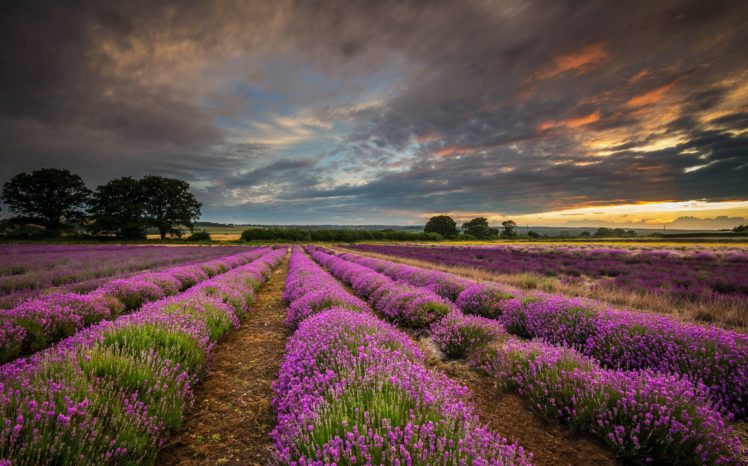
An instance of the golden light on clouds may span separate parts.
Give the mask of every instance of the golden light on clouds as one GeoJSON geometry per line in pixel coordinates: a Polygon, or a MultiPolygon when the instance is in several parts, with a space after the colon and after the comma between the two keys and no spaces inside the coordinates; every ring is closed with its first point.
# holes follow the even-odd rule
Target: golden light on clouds
{"type": "Polygon", "coordinates": [[[470,154],[478,152],[480,148],[471,147],[447,146],[434,152],[433,155],[437,157],[448,157],[457,154],[470,154]]]}
{"type": "MultiPolygon", "coordinates": [[[[617,226],[649,228],[657,228],[671,223],[681,217],[691,217],[695,219],[713,219],[719,217],[742,218],[748,223],[748,201],[734,201],[712,202],[693,200],[691,201],[660,201],[594,206],[583,206],[575,208],[521,215],[513,215],[482,211],[429,212],[420,216],[426,218],[435,215],[450,215],[459,223],[478,217],[486,217],[493,226],[510,218],[520,225],[565,226],[617,226]]],[[[577,196],[579,201],[585,201],[585,196],[577,196]]]]}
{"type": "Polygon", "coordinates": [[[676,83],[674,81],[667,84],[633,97],[626,102],[626,107],[640,107],[655,104],[659,102],[672,90],[676,83]]]}
{"type": "Polygon", "coordinates": [[[681,217],[694,217],[698,219],[710,219],[722,216],[748,218],[748,201],[737,201],[709,202],[693,200],[691,201],[673,201],[641,202],[629,204],[590,206],[531,214],[511,216],[517,223],[522,224],[555,226],[572,225],[581,226],[582,223],[591,226],[600,224],[607,225],[623,225],[630,227],[637,225],[644,227],[656,227],[668,224],[681,217]]]}
{"type": "Polygon", "coordinates": [[[540,131],[544,131],[556,128],[564,127],[569,128],[576,128],[597,122],[601,117],[600,111],[596,111],[581,117],[555,121],[551,120],[542,123],[536,128],[540,131]]]}
{"type": "Polygon", "coordinates": [[[550,79],[570,71],[574,71],[581,73],[588,70],[609,59],[610,55],[604,43],[598,42],[583,47],[573,53],[556,56],[553,64],[542,69],[533,74],[529,79],[529,81],[550,79]]]}

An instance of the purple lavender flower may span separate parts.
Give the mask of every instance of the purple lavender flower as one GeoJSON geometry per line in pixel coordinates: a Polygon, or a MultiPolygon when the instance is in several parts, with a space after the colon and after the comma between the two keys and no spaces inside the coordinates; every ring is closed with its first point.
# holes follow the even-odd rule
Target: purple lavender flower
{"type": "MultiPolygon", "coordinates": [[[[138,312],[95,324],[43,351],[0,367],[0,412],[14,421],[8,429],[0,424],[0,456],[17,464],[123,464],[150,463],[169,431],[179,426],[192,398],[192,387],[202,373],[206,359],[216,340],[237,324],[237,309],[228,304],[248,281],[263,276],[282,259],[286,251],[265,249],[263,256],[251,263],[214,278],[206,286],[150,303],[138,312]]],[[[250,286],[243,291],[251,296],[254,289],[250,286]]]]}

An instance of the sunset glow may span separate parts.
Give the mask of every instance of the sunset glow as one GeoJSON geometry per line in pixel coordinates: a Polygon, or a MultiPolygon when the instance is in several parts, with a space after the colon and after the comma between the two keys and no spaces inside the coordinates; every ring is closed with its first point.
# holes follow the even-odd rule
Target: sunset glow
{"type": "MultiPolygon", "coordinates": [[[[416,225],[430,214],[483,212],[495,222],[510,217],[527,224],[726,228],[748,222],[744,202],[748,201],[748,40],[748,3],[669,0],[654,3],[582,2],[581,6],[544,0],[400,2],[298,1],[179,4],[167,1],[141,7],[125,2],[74,5],[4,2],[1,13],[0,136],[1,184],[17,173],[46,167],[70,169],[93,187],[115,177],[155,174],[186,179],[203,205],[203,220],[235,223],[416,225]]],[[[10,215],[4,205],[0,217],[10,215]]]]}

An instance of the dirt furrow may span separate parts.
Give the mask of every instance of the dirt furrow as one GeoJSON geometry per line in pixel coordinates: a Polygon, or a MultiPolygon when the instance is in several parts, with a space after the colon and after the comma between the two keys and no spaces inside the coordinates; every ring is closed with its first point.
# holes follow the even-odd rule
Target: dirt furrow
{"type": "Polygon", "coordinates": [[[540,466],[544,465],[575,466],[612,466],[618,463],[611,450],[597,439],[588,435],[575,432],[563,426],[545,420],[531,410],[523,399],[511,391],[499,389],[493,381],[478,372],[462,360],[445,360],[429,338],[420,338],[419,343],[429,357],[427,362],[432,367],[442,371],[452,379],[468,387],[473,394],[472,401],[477,405],[479,418],[492,429],[504,435],[511,441],[515,441],[534,454],[533,464],[540,466]]]}
{"type": "Polygon", "coordinates": [[[276,378],[284,353],[286,340],[289,334],[283,323],[285,316],[285,304],[282,296],[288,271],[288,258],[286,258],[257,293],[257,299],[251,311],[239,329],[234,332],[213,351],[211,369],[196,391],[196,402],[183,427],[162,450],[157,461],[158,465],[265,465],[270,457],[272,445],[269,435],[277,420],[271,406],[272,394],[271,384],[276,378]]]}

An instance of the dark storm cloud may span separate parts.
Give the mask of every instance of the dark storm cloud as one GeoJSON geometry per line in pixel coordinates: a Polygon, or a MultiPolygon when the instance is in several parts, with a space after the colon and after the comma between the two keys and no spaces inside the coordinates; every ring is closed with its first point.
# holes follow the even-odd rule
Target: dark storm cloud
{"type": "Polygon", "coordinates": [[[0,9],[0,182],[19,171],[54,165],[74,169],[94,184],[119,175],[167,174],[201,182],[199,193],[215,212],[277,213],[284,218],[339,218],[359,210],[464,211],[527,212],[606,203],[669,199],[746,199],[748,141],[742,131],[747,127],[748,3],[737,1],[664,1],[660,2],[578,1],[271,1],[243,2],[215,1],[51,2],[4,2],[0,9]],[[340,123],[346,128],[334,138],[314,135],[340,123]],[[376,103],[357,107],[354,96],[365,95],[376,103]],[[347,180],[365,172],[366,179],[347,180]]]}

